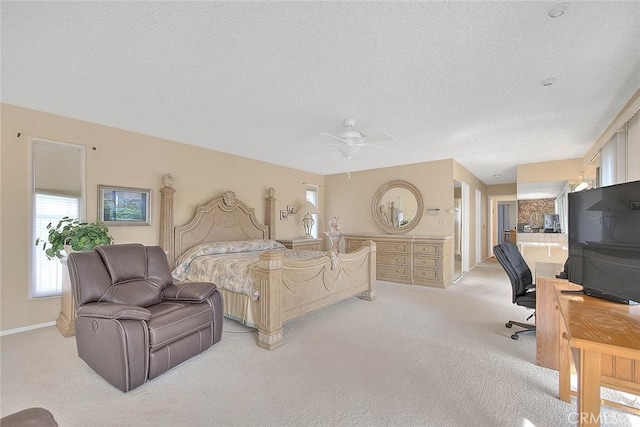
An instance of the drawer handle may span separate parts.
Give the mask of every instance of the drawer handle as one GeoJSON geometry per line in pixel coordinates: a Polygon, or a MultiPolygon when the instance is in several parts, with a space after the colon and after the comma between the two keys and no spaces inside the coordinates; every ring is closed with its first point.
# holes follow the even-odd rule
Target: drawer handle
{"type": "Polygon", "coordinates": [[[402,260],[403,259],[399,258],[398,257],[397,262],[401,262],[402,260]]]}

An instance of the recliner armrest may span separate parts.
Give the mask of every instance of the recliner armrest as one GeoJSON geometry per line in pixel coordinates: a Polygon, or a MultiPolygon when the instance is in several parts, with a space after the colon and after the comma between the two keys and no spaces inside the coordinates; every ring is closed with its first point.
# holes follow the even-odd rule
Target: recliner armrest
{"type": "Polygon", "coordinates": [[[138,306],[123,304],[99,302],[85,304],[79,307],[76,314],[79,317],[88,317],[123,320],[149,320],[151,317],[151,312],[146,308],[138,306]]]}
{"type": "Polygon", "coordinates": [[[217,288],[216,284],[209,282],[182,282],[184,283],[179,283],[168,286],[162,291],[162,299],[166,301],[178,301],[200,303],[206,300],[217,288]]]}

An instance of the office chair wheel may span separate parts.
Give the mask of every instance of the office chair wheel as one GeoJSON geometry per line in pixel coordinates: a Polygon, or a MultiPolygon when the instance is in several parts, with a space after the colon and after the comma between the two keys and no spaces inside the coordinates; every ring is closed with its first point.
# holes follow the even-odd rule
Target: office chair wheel
{"type": "Polygon", "coordinates": [[[519,338],[519,335],[515,334],[512,334],[511,337],[511,339],[516,340],[520,339],[519,338]]]}
{"type": "Polygon", "coordinates": [[[507,322],[505,325],[505,327],[510,328],[514,325],[510,322],[507,322]]]}

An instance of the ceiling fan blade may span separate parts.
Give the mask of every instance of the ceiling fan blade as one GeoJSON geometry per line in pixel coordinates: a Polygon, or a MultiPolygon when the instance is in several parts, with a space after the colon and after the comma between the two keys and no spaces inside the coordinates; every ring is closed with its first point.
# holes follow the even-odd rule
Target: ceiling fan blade
{"type": "Polygon", "coordinates": [[[320,144],[307,146],[306,145],[301,147],[302,148],[306,150],[325,150],[331,148],[337,147],[345,144],[337,142],[335,143],[320,144]]]}
{"type": "Polygon", "coordinates": [[[344,143],[345,141],[344,139],[335,135],[325,133],[321,133],[321,135],[336,139],[344,143]]]}
{"type": "Polygon", "coordinates": [[[389,150],[393,150],[396,148],[391,146],[386,145],[382,145],[377,143],[371,142],[367,142],[365,145],[374,147],[379,148],[381,148],[389,150]]]}
{"type": "Polygon", "coordinates": [[[395,141],[395,138],[391,135],[387,134],[383,134],[381,135],[371,136],[366,138],[365,140],[367,143],[371,143],[386,142],[395,141]]]}

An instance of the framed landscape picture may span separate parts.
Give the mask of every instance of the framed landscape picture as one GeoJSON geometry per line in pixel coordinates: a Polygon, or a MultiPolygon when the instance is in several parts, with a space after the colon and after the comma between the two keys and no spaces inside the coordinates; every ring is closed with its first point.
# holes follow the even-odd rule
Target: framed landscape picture
{"type": "Polygon", "coordinates": [[[150,225],[151,189],[145,189],[99,185],[98,188],[98,220],[108,226],[127,225],[150,225]]]}

